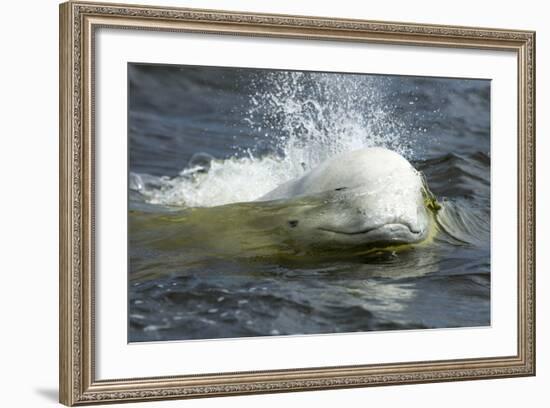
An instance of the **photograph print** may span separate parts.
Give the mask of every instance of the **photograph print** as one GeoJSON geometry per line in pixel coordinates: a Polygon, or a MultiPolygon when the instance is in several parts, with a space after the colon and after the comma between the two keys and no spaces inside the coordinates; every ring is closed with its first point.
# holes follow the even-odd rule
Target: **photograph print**
{"type": "Polygon", "coordinates": [[[428,77],[202,66],[128,63],[128,342],[145,342],[326,334],[399,330],[423,330],[491,326],[491,255],[490,248],[491,178],[490,79],[428,77]]]}

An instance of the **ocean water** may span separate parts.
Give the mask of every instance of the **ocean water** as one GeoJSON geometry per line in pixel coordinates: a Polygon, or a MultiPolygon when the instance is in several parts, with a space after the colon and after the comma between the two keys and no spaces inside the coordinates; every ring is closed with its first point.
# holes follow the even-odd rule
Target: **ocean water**
{"type": "Polygon", "coordinates": [[[384,330],[432,329],[490,325],[490,80],[280,71],[232,68],[129,64],[128,69],[129,210],[128,335],[129,342],[331,333],[384,330]],[[380,145],[400,153],[422,172],[441,209],[434,214],[436,232],[432,241],[398,251],[370,251],[366,248],[301,248],[289,241],[284,226],[288,216],[304,205],[316,206],[315,197],[297,202],[252,202],[272,189],[342,152],[380,145]]]}

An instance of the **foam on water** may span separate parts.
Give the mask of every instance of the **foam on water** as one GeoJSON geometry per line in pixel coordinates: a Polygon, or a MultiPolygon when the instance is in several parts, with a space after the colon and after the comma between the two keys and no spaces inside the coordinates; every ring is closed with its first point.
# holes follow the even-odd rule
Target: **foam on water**
{"type": "MultiPolygon", "coordinates": [[[[254,80],[244,119],[253,133],[262,135],[257,138],[257,148],[244,150],[229,158],[208,158],[204,153],[194,157],[178,177],[172,178],[133,174],[130,178],[130,189],[140,192],[146,201],[152,204],[171,205],[194,207],[213,206],[255,200],[284,182],[297,177],[329,158],[344,152],[367,147],[381,146],[391,149],[410,159],[414,157],[413,142],[417,129],[409,129],[398,116],[385,93],[383,78],[361,75],[279,71],[273,71],[256,76],[254,80]]],[[[236,106],[236,114],[243,115],[241,107],[236,106]]]]}

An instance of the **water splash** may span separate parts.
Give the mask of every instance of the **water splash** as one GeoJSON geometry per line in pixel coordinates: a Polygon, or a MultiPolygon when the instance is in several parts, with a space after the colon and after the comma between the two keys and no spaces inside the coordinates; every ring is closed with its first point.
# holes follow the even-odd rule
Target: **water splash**
{"type": "Polygon", "coordinates": [[[251,97],[252,105],[248,112],[247,121],[259,131],[265,130],[263,139],[258,139],[258,146],[271,140],[271,144],[291,165],[298,166],[297,171],[307,170],[337,154],[366,147],[383,146],[410,158],[413,156],[411,131],[407,128],[404,122],[394,114],[395,108],[389,101],[389,96],[385,92],[389,79],[379,76],[302,72],[274,71],[262,76],[260,80],[255,82],[256,93],[251,97]]]}
{"type": "Polygon", "coordinates": [[[130,189],[139,192],[145,201],[154,204],[194,207],[213,206],[254,200],[288,180],[295,178],[329,158],[341,153],[367,147],[381,146],[395,151],[410,159],[418,153],[412,148],[416,130],[410,128],[396,112],[386,92],[388,78],[379,76],[283,71],[262,72],[254,74],[247,86],[250,90],[249,105],[234,107],[235,115],[243,115],[251,133],[257,133],[255,149],[240,150],[233,157],[222,159],[209,158],[201,153],[199,161],[192,159],[176,178],[163,177],[152,180],[152,176],[132,174],[130,189]]]}

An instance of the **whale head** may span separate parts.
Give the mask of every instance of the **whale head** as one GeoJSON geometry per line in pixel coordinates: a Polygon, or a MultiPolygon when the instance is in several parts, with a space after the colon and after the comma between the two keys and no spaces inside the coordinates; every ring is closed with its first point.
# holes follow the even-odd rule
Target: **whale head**
{"type": "Polygon", "coordinates": [[[329,161],[305,176],[298,182],[301,186],[309,185],[311,196],[301,201],[307,203],[296,217],[288,220],[288,227],[295,234],[315,245],[348,246],[352,245],[387,246],[418,243],[426,239],[429,235],[431,219],[430,212],[426,204],[427,189],[422,176],[407,160],[397,153],[382,148],[373,148],[357,151],[329,161]]]}

